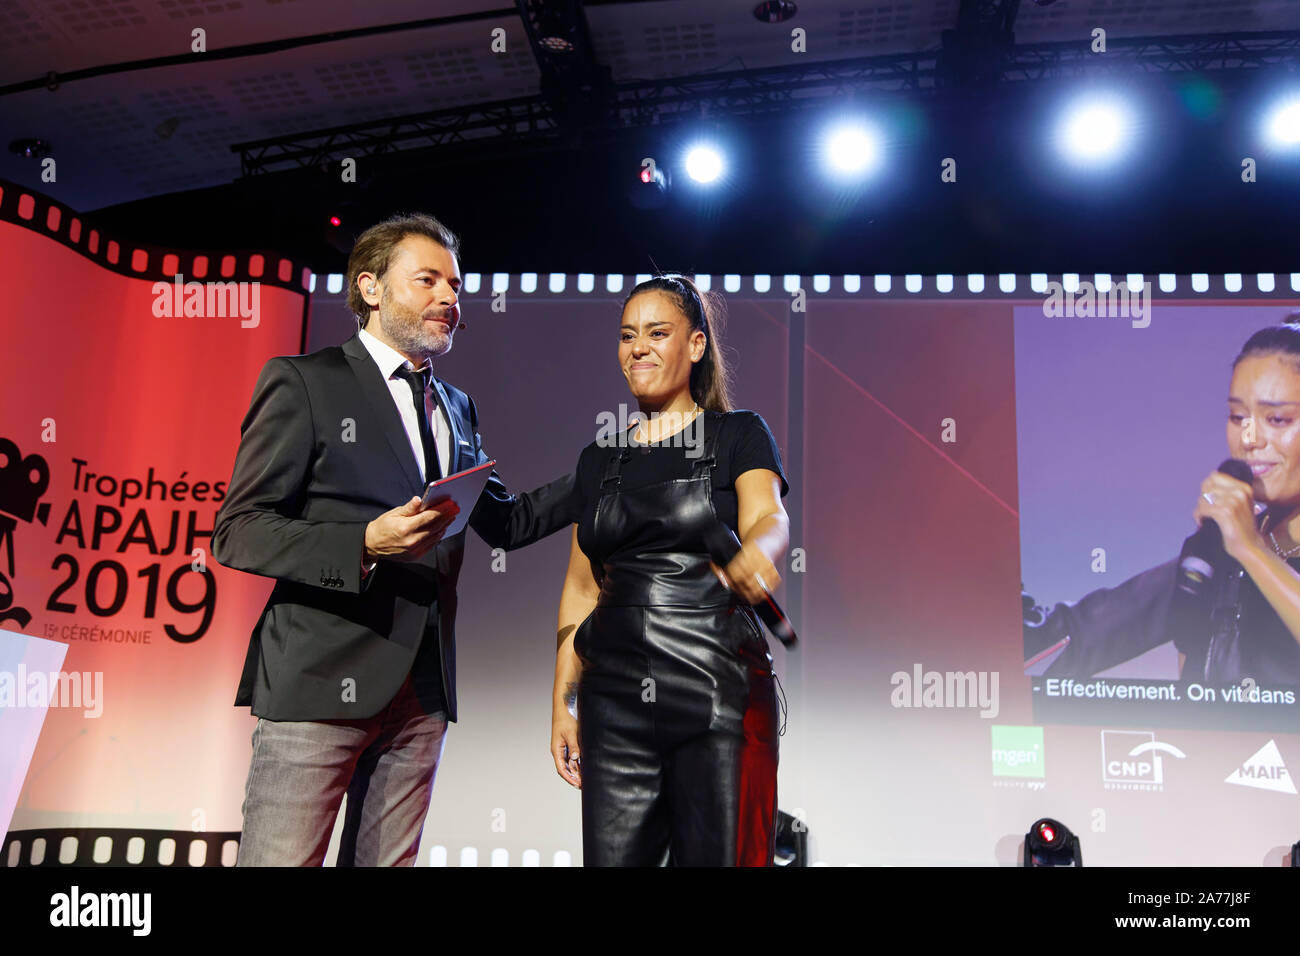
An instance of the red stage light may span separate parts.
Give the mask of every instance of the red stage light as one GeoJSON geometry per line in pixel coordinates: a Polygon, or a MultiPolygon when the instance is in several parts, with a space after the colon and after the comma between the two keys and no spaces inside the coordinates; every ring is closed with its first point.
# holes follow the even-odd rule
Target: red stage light
{"type": "Polygon", "coordinates": [[[1060,821],[1049,818],[1040,818],[1032,824],[1025,838],[1023,864],[1027,867],[1082,866],[1082,854],[1078,838],[1060,821]]]}
{"type": "Polygon", "coordinates": [[[341,221],[340,217],[336,216],[331,216],[329,221],[332,226],[337,227],[341,225],[341,221]]]}

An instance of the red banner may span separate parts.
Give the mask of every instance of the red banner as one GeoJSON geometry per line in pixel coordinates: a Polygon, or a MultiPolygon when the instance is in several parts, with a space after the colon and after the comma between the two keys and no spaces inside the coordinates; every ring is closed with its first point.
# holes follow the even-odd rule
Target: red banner
{"type": "Polygon", "coordinates": [[[14,294],[6,326],[3,375],[0,379],[0,626],[68,644],[62,677],[0,674],[0,706],[30,705],[44,683],[51,705],[12,823],[12,830],[55,826],[238,830],[253,719],[232,704],[249,632],[272,583],[218,566],[210,556],[210,536],[238,445],[240,424],[258,372],[269,356],[298,352],[305,308],[300,269],[281,259],[274,274],[259,276],[273,256],[197,256],[128,248],[94,234],[42,197],[17,197],[11,187],[1,202],[0,279],[14,294]]]}

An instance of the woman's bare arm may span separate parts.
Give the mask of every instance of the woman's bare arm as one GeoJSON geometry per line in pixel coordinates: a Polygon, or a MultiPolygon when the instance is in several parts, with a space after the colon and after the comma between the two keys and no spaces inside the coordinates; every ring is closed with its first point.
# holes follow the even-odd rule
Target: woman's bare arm
{"type": "Polygon", "coordinates": [[[581,787],[575,699],[581,665],[573,646],[574,632],[596,607],[600,589],[592,573],[590,561],[578,545],[576,524],[571,533],[571,551],[560,602],[557,625],[557,650],[553,692],[553,709],[551,749],[557,772],[574,787],[581,787]]]}
{"type": "Polygon", "coordinates": [[[723,570],[728,585],[752,605],[763,599],[764,586],[774,592],[782,579],[777,567],[784,562],[789,543],[789,519],[780,500],[780,476],[768,469],[751,469],[738,476],[735,483],[738,499],[738,529],[742,548],[723,570]]]}

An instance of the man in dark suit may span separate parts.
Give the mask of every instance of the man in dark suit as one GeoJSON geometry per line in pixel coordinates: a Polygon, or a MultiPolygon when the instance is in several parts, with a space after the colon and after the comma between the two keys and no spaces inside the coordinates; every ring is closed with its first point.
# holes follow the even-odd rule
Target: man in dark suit
{"type": "MultiPolygon", "coordinates": [[[[432,376],[431,359],[449,351],[459,320],[460,277],[456,237],[430,216],[412,215],[388,219],[359,236],[348,264],[348,300],[361,328],[348,342],[307,355],[272,358],[262,369],[244,422],[233,474],[212,534],[213,555],[223,565],[277,579],[253,632],[236,700],[258,717],[245,796],[239,865],[321,865],[344,792],[348,797],[338,865],[413,865],[448,722],[456,720],[455,641],[456,588],[466,532],[443,537],[457,510],[450,504],[419,510],[425,482],[485,463],[474,402],[466,394],[432,376]]],[[[493,548],[516,549],[572,523],[572,475],[521,496],[510,495],[494,470],[467,523],[493,548]]]]}

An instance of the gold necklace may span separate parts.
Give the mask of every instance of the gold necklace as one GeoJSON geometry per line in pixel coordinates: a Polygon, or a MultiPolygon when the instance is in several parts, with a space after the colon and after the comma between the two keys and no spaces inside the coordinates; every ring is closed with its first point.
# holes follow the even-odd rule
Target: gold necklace
{"type": "MultiPolygon", "coordinates": [[[[641,444],[651,444],[643,438],[639,437],[643,426],[647,423],[648,419],[638,422],[637,431],[633,436],[635,441],[641,444]]],[[[700,408],[697,403],[694,403],[691,412],[699,412],[700,408]]],[[[697,415],[692,415],[691,421],[693,421],[697,415]]],[[[684,428],[689,422],[683,423],[684,428]]],[[[662,435],[661,438],[656,440],[662,440],[662,435]]]]}

